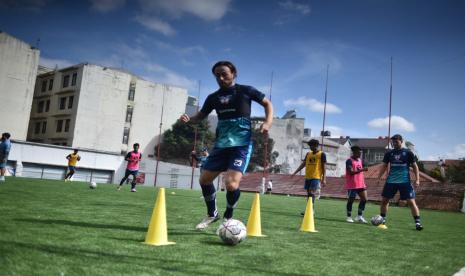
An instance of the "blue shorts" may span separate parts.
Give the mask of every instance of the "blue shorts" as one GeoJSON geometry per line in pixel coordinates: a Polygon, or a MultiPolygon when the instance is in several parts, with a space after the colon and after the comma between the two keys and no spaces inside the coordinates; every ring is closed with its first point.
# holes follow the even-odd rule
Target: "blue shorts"
{"type": "Polygon", "coordinates": [[[357,189],[348,189],[347,192],[348,198],[354,198],[361,192],[365,191],[367,189],[365,188],[359,188],[357,189]]]}
{"type": "Polygon", "coordinates": [[[75,167],[76,166],[68,166],[68,170],[74,172],[76,170],[75,167]]]}
{"type": "Polygon", "coordinates": [[[318,189],[320,186],[320,179],[305,179],[305,183],[304,188],[307,190],[311,189],[314,190],[318,189]]]}
{"type": "Polygon", "coordinates": [[[125,177],[129,177],[127,176],[132,175],[135,177],[137,177],[139,171],[137,170],[132,170],[126,169],[125,173],[125,177]]]}
{"type": "Polygon", "coordinates": [[[382,193],[382,196],[389,199],[392,199],[399,190],[400,193],[400,198],[401,200],[414,199],[415,197],[415,192],[411,183],[386,183],[384,186],[382,193]]]}
{"type": "Polygon", "coordinates": [[[213,150],[202,167],[202,170],[206,170],[216,172],[231,170],[239,171],[244,174],[248,166],[252,152],[252,144],[248,145],[235,147],[223,148],[214,148],[213,150]]]}
{"type": "Polygon", "coordinates": [[[6,168],[7,161],[6,160],[2,161],[4,160],[0,160],[0,168],[6,168]]]}

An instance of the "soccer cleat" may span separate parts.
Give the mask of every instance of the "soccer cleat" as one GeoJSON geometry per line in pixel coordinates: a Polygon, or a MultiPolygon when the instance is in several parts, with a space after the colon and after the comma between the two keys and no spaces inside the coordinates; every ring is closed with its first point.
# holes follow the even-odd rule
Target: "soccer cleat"
{"type": "Polygon", "coordinates": [[[389,228],[384,224],[381,224],[377,226],[377,228],[385,230],[389,228]]]}
{"type": "Polygon", "coordinates": [[[423,225],[422,227],[421,223],[416,223],[415,228],[416,226],[416,230],[420,231],[423,230],[423,225]]]}
{"type": "Polygon", "coordinates": [[[359,215],[355,218],[355,222],[366,223],[364,224],[369,223],[362,217],[364,216],[359,215]]]}
{"type": "Polygon", "coordinates": [[[121,190],[121,186],[120,184],[117,188],[117,191],[120,191],[121,190]]]}
{"type": "Polygon", "coordinates": [[[132,191],[130,192],[136,192],[136,189],[134,188],[130,190],[132,191]]]}
{"type": "Polygon", "coordinates": [[[353,223],[355,221],[351,218],[353,217],[347,217],[346,222],[351,223],[353,223]]]}
{"type": "Polygon", "coordinates": [[[210,224],[219,220],[220,218],[218,214],[217,216],[213,217],[208,217],[210,216],[205,217],[200,223],[196,225],[196,229],[199,230],[205,230],[210,224]]]}

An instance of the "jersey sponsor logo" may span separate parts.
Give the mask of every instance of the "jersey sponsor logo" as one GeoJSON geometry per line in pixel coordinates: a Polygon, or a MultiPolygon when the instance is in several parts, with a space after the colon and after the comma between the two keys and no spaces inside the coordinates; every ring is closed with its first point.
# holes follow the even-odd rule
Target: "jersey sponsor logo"
{"type": "Polygon", "coordinates": [[[228,95],[224,96],[219,96],[219,100],[221,104],[228,104],[230,101],[232,97],[232,95],[228,95]]]}
{"type": "Polygon", "coordinates": [[[234,160],[234,166],[239,167],[241,166],[243,161],[239,159],[235,159],[237,160],[234,160]]]}

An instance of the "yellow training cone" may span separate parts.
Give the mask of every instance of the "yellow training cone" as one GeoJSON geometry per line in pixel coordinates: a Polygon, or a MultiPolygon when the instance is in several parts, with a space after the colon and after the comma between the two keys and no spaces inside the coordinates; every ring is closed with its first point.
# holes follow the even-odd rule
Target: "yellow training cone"
{"type": "Polygon", "coordinates": [[[255,198],[253,202],[250,214],[248,219],[247,226],[247,236],[263,237],[266,235],[262,235],[261,231],[261,227],[260,206],[260,200],[259,193],[255,193],[255,198]]]}
{"type": "Polygon", "coordinates": [[[175,244],[175,242],[168,242],[167,231],[166,213],[165,198],[165,188],[160,188],[150,222],[149,228],[144,243],[157,246],[175,244]]]}
{"type": "Polygon", "coordinates": [[[314,220],[313,209],[313,203],[311,198],[308,198],[308,200],[304,216],[300,230],[300,231],[311,232],[319,232],[315,230],[314,220]]]}

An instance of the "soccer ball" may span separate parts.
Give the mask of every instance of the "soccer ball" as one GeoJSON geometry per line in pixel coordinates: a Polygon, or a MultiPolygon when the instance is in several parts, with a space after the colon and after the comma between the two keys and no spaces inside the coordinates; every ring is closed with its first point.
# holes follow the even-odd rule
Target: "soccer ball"
{"type": "Polygon", "coordinates": [[[219,226],[218,233],[219,236],[223,242],[229,245],[236,245],[244,240],[245,240],[247,233],[245,225],[240,221],[238,220],[233,219],[229,219],[224,222],[219,226]]]}
{"type": "Polygon", "coordinates": [[[91,189],[96,189],[97,187],[97,183],[95,182],[90,182],[89,187],[91,189]]]}
{"type": "Polygon", "coordinates": [[[382,224],[383,220],[383,217],[379,215],[376,215],[371,218],[371,222],[374,226],[378,226],[378,225],[382,224]]]}

